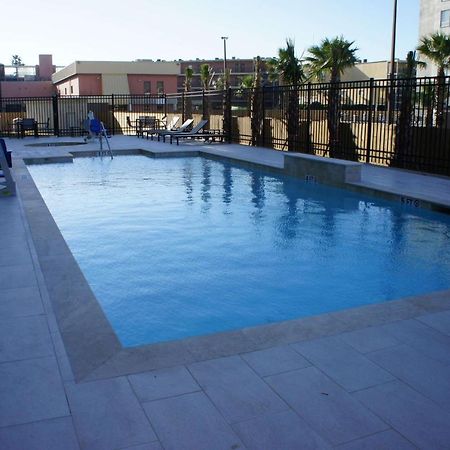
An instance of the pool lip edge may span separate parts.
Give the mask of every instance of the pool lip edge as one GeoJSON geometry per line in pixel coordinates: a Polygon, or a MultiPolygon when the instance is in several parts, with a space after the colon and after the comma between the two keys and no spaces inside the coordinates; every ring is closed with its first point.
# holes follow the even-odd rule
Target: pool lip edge
{"type": "MultiPolygon", "coordinates": [[[[328,313],[266,325],[169,342],[126,348],[121,345],[63,237],[46,206],[23,160],[15,159],[15,171],[19,194],[31,233],[40,268],[44,275],[45,283],[70,362],[77,382],[111,377],[158,369],[256,350],[349,331],[365,327],[419,316],[429,312],[450,310],[450,290],[328,313]],[[57,248],[54,254],[41,244],[45,240],[56,243],[57,248]],[[59,278],[52,271],[59,266],[64,269],[59,278]],[[73,296],[74,285],[81,290],[82,296],[73,296]],[[64,299],[70,298],[73,302],[68,306],[64,299]]],[[[199,156],[202,152],[179,152],[171,152],[169,156],[199,156]]],[[[151,151],[129,151],[134,153],[151,155],[151,151]]]]}

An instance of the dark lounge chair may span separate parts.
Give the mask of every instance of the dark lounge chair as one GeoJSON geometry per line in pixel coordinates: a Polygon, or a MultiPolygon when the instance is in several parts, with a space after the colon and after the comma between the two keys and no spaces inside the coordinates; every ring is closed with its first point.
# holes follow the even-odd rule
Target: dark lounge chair
{"type": "MultiPolygon", "coordinates": [[[[168,131],[175,131],[179,130],[176,127],[176,126],[180,118],[179,116],[174,116],[170,122],[164,126],[158,129],[148,130],[146,131],[147,137],[148,140],[149,136],[151,137],[151,140],[153,140],[153,136],[168,131]]],[[[162,124],[164,125],[163,121],[162,124]]]]}
{"type": "Polygon", "coordinates": [[[163,141],[165,142],[165,137],[168,136],[170,137],[170,143],[172,143],[173,137],[178,135],[191,134],[195,134],[200,133],[203,128],[205,127],[209,120],[203,119],[189,131],[178,131],[165,133],[163,137],[163,141]]]}
{"type": "Polygon", "coordinates": [[[165,137],[166,135],[170,135],[174,133],[178,133],[187,132],[192,124],[193,123],[193,119],[187,119],[176,131],[164,130],[159,130],[161,131],[157,133],[158,140],[158,142],[162,136],[163,138],[164,143],[165,141],[165,137]]]}
{"type": "Polygon", "coordinates": [[[38,137],[38,125],[37,121],[33,118],[24,118],[19,121],[18,122],[18,133],[21,138],[24,138],[25,136],[26,131],[33,131],[35,137],[38,137]]]}
{"type": "Polygon", "coordinates": [[[191,139],[193,140],[202,139],[205,141],[210,141],[214,142],[217,140],[223,142],[225,135],[221,130],[209,130],[206,132],[191,133],[191,132],[173,135],[171,136],[170,143],[172,144],[174,138],[176,140],[176,144],[179,145],[179,139],[191,139]]]}

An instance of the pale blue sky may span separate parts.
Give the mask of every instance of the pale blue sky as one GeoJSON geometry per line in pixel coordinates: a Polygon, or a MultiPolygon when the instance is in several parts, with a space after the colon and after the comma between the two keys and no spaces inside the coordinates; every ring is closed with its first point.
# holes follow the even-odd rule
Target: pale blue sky
{"type": "MultiPolygon", "coordinates": [[[[2,2],[2,22],[0,28],[0,62],[10,64],[12,54],[19,54],[25,64],[37,64],[39,53],[52,53],[54,64],[65,65],[75,60],[87,60],[182,59],[223,57],[222,36],[228,36],[228,57],[273,56],[279,47],[284,45],[286,36],[294,38],[299,55],[310,46],[324,38],[342,34],[348,39],[354,40],[359,49],[358,56],[362,59],[377,60],[390,59],[390,47],[393,0],[227,0],[223,1],[159,0],[79,0],[71,2],[64,0],[46,0],[39,2],[32,0],[2,2]]],[[[397,57],[402,57],[417,45],[418,35],[419,0],[399,0],[399,13],[397,57]]]]}

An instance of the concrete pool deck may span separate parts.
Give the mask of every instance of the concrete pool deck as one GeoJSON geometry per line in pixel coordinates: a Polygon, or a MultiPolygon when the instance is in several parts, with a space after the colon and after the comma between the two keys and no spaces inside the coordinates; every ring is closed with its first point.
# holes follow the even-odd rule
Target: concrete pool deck
{"type": "MultiPolygon", "coordinates": [[[[223,448],[276,449],[321,448],[450,448],[450,291],[276,324],[124,352],[110,338],[108,324],[95,321],[96,335],[86,334],[86,348],[77,347],[80,331],[72,329],[71,319],[78,319],[79,328],[89,334],[89,316],[99,317],[95,299],[76,265],[41,199],[35,197],[35,189],[20,158],[71,158],[69,151],[94,151],[98,146],[31,148],[22,144],[48,141],[41,139],[8,140],[8,147],[13,151],[19,196],[0,199],[0,234],[3,238],[0,264],[0,449],[51,449],[219,449],[223,448]],[[76,303],[82,300],[83,307],[73,308],[76,303]],[[99,355],[105,362],[98,366],[99,355]]],[[[449,179],[387,169],[375,170],[365,165],[360,183],[366,188],[392,189],[396,196],[415,199],[441,207],[450,206],[450,184],[449,179]]],[[[126,137],[113,137],[114,150],[142,149],[151,151],[154,155],[207,152],[211,155],[236,159],[282,170],[283,153],[234,145],[171,145],[126,137]]]]}

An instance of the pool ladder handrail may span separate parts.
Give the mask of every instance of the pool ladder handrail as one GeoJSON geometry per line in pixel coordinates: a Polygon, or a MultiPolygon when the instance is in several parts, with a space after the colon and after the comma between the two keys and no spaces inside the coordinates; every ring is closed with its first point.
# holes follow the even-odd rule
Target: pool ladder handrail
{"type": "Polygon", "coordinates": [[[100,151],[103,151],[102,135],[105,138],[111,159],[113,159],[113,153],[111,149],[106,129],[103,122],[100,121],[101,127],[100,134],[99,132],[100,151]]]}

